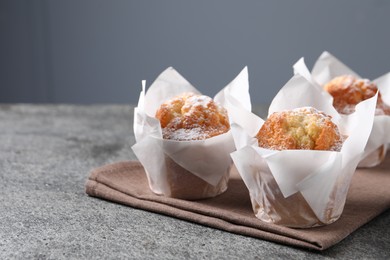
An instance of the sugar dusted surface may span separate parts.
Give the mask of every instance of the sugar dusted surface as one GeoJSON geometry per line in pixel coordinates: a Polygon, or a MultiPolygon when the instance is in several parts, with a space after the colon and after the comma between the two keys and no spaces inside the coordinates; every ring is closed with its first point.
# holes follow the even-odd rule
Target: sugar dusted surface
{"type": "Polygon", "coordinates": [[[197,128],[185,129],[176,129],[178,130],[165,129],[163,130],[163,134],[166,138],[167,139],[182,141],[199,140],[207,139],[208,135],[202,128],[198,127],[197,128]]]}
{"type": "Polygon", "coordinates": [[[186,104],[186,105],[191,106],[195,106],[193,107],[200,106],[201,106],[205,108],[208,108],[209,104],[214,101],[209,97],[204,95],[195,95],[197,96],[192,96],[187,99],[186,104]]]}
{"type": "Polygon", "coordinates": [[[333,79],[324,85],[324,89],[328,92],[333,96],[333,104],[337,111],[341,114],[350,114],[355,112],[355,106],[362,101],[368,99],[372,97],[379,91],[377,103],[376,111],[375,115],[390,115],[390,107],[382,101],[381,92],[378,89],[376,84],[368,79],[357,78],[351,75],[343,75],[333,79]]]}
{"type": "Polygon", "coordinates": [[[274,113],[269,117],[256,136],[258,138],[260,147],[276,150],[295,149],[325,150],[340,151],[343,141],[343,140],[336,125],[331,121],[331,117],[328,115],[311,107],[304,107],[291,110],[287,110],[274,113]]]}
{"type": "Polygon", "coordinates": [[[192,93],[184,93],[162,104],[156,113],[156,118],[160,120],[161,125],[163,132],[163,138],[168,139],[181,141],[198,140],[203,140],[227,132],[230,128],[226,109],[220,106],[209,97],[204,95],[196,95],[192,93]]]}

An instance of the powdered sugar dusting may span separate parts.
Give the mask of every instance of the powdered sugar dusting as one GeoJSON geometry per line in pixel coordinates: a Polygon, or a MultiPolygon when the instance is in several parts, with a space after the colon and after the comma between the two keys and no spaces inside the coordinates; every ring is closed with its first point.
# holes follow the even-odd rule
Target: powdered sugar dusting
{"type": "Polygon", "coordinates": [[[292,110],[294,113],[299,114],[304,114],[305,117],[311,114],[311,115],[315,115],[317,119],[316,118],[316,123],[320,125],[320,126],[325,124],[328,119],[329,121],[332,117],[331,116],[326,114],[323,112],[318,110],[313,107],[299,107],[301,108],[296,108],[292,110]]]}
{"type": "Polygon", "coordinates": [[[268,148],[276,150],[297,149],[327,150],[336,151],[340,151],[344,140],[339,131],[338,126],[331,122],[332,117],[312,107],[301,107],[296,109],[282,111],[273,113],[260,130],[257,136],[259,143],[262,147],[268,148]]]}
{"type": "Polygon", "coordinates": [[[210,97],[203,95],[199,95],[197,96],[193,96],[187,99],[187,104],[193,106],[201,106],[205,108],[207,108],[209,104],[213,101],[210,97]]]}
{"type": "Polygon", "coordinates": [[[166,129],[168,128],[163,129],[163,134],[165,139],[168,139],[180,141],[201,140],[206,139],[208,136],[207,132],[205,132],[202,128],[198,127],[197,128],[185,129],[179,129],[175,130],[171,129],[166,129]]]}
{"type": "MultiPolygon", "coordinates": [[[[323,112],[316,109],[312,107],[303,107],[299,108],[293,109],[293,111],[299,113],[314,114],[318,117],[316,122],[319,126],[323,127],[326,127],[326,122],[330,122],[329,121],[332,117],[328,115],[323,112]]],[[[342,136],[339,131],[338,127],[336,126],[335,130],[338,136],[340,136],[339,140],[333,144],[333,146],[328,150],[335,151],[340,151],[342,147],[343,143],[347,137],[348,136],[342,136]]],[[[353,109],[354,111],[354,106],[353,109]]]]}
{"type": "Polygon", "coordinates": [[[230,128],[229,122],[226,109],[220,106],[210,97],[203,95],[196,95],[192,93],[185,93],[162,104],[156,114],[156,118],[160,120],[163,132],[163,138],[166,139],[187,141],[190,140],[203,140],[227,132],[230,128]]]}
{"type": "MultiPolygon", "coordinates": [[[[349,115],[355,112],[356,108],[355,110],[356,106],[354,105],[345,105],[345,106],[341,108],[341,107],[336,110],[341,114],[349,115]]],[[[386,111],[377,105],[376,109],[375,110],[375,115],[386,115],[386,111]]]]}
{"type": "Polygon", "coordinates": [[[334,144],[330,149],[330,151],[339,151],[337,152],[341,151],[341,149],[345,140],[346,140],[348,136],[341,136],[339,141],[334,143],[334,144]]]}

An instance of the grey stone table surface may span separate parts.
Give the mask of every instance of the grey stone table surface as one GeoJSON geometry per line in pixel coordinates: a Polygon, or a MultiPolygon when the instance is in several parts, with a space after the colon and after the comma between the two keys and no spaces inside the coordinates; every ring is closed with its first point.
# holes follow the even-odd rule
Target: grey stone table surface
{"type": "MultiPolygon", "coordinates": [[[[91,105],[87,106],[67,105],[37,105],[19,104],[11,105],[1,104],[0,109],[0,259],[188,259],[256,259],[279,258],[308,259],[326,258],[365,259],[390,259],[390,214],[389,210],[356,231],[338,244],[323,252],[314,252],[230,233],[177,219],[97,199],[86,195],[84,187],[89,171],[93,168],[118,161],[136,159],[131,149],[134,140],[132,128],[133,108],[125,105],[91,105]]],[[[255,111],[263,116],[267,110],[259,105],[255,111]]]]}

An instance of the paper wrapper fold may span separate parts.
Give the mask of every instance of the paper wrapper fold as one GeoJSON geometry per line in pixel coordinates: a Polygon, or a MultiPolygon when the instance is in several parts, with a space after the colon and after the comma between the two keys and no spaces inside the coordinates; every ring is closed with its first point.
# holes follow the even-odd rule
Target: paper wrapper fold
{"type": "MultiPolygon", "coordinates": [[[[160,105],[171,98],[186,92],[200,93],[173,68],[169,68],[157,77],[146,93],[144,81],[138,104],[134,111],[134,130],[136,143],[132,148],[135,154],[145,169],[151,190],[155,193],[170,197],[192,200],[213,197],[223,192],[227,189],[230,168],[232,164],[230,154],[235,148],[232,136],[230,132],[204,140],[184,141],[166,140],[162,138],[162,133],[160,122],[155,118],[155,114],[160,105]]],[[[219,102],[229,110],[228,106],[242,106],[246,103],[250,103],[248,88],[248,79],[247,68],[244,68],[240,74],[216,96],[215,100],[219,102]],[[225,95],[232,95],[236,94],[235,105],[225,101],[225,95]]]]}
{"type": "Polygon", "coordinates": [[[249,190],[254,212],[257,217],[266,222],[301,228],[329,224],[337,220],[342,213],[351,179],[366,145],[373,123],[377,96],[360,103],[353,114],[342,117],[338,115],[330,102],[323,98],[323,93],[301,75],[297,74],[279,91],[269,108],[269,114],[274,112],[309,106],[314,107],[334,117],[331,119],[338,125],[342,135],[348,136],[344,142],[341,151],[287,150],[280,151],[265,149],[258,146],[257,139],[253,137],[259,130],[264,121],[247,110],[242,114],[240,122],[233,121],[232,130],[237,150],[231,156],[237,169],[249,190]],[[245,120],[245,124],[240,123],[245,120]]]}
{"type": "MultiPolygon", "coordinates": [[[[295,72],[301,74],[323,93],[323,95],[327,102],[333,103],[333,97],[324,90],[323,90],[322,86],[337,76],[346,75],[352,75],[358,78],[362,78],[358,74],[344,64],[328,52],[323,52],[322,54],[315,63],[311,72],[307,68],[302,57],[293,67],[295,72]]],[[[390,115],[377,115],[374,119],[373,128],[358,167],[373,167],[382,162],[386,154],[387,148],[390,141],[390,115]]],[[[372,80],[377,86],[381,94],[383,102],[390,106],[390,72],[376,79],[372,80]]]]}

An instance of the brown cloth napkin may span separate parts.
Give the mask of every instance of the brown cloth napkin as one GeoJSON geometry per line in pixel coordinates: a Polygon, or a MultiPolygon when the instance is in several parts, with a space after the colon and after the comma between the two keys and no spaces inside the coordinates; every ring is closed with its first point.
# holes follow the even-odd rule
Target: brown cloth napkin
{"type": "Polygon", "coordinates": [[[150,191],[144,169],[138,161],[132,161],[120,162],[93,169],[86,184],[86,193],[92,196],[127,205],[132,207],[151,211],[234,233],[253,237],[288,245],[311,249],[324,250],[337,243],[361,226],[390,207],[390,155],[379,167],[368,169],[358,169],[354,175],[342,216],[335,223],[325,226],[306,229],[296,229],[265,223],[257,219],[253,213],[247,188],[236,171],[232,169],[228,190],[224,193],[214,198],[195,201],[189,201],[159,196],[150,191]]]}

